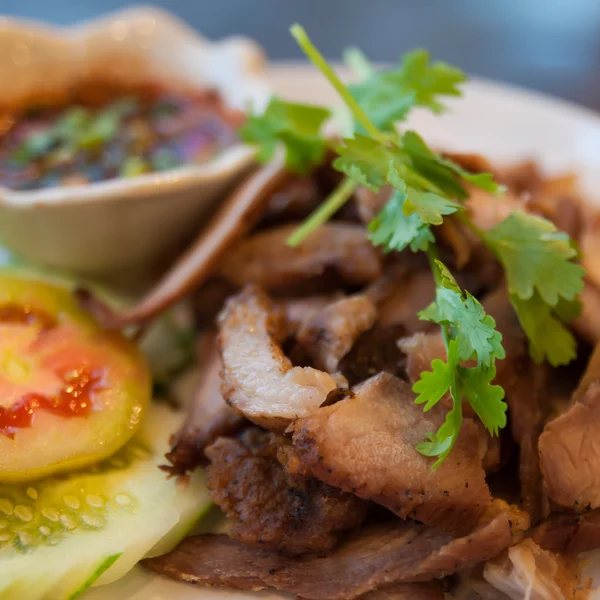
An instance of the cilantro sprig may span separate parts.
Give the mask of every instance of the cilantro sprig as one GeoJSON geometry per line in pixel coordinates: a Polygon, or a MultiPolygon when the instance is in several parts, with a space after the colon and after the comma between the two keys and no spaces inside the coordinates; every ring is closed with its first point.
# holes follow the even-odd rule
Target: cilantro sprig
{"type": "Polygon", "coordinates": [[[425,404],[424,411],[431,410],[448,392],[454,404],[437,432],[428,434],[427,441],[420,444],[417,449],[426,456],[438,456],[434,469],[447,457],[456,442],[462,421],[462,405],[464,400],[470,405],[491,435],[497,435],[499,430],[505,426],[507,405],[503,400],[504,391],[500,386],[492,384],[496,372],[495,361],[505,358],[501,335],[495,328],[495,320],[486,314],[481,304],[471,294],[462,291],[445,265],[435,258],[431,258],[437,282],[435,301],[427,308],[419,313],[419,318],[441,325],[448,353],[446,362],[439,359],[432,360],[432,370],[423,372],[419,381],[412,388],[418,394],[415,403],[425,404]],[[465,366],[466,361],[474,362],[474,366],[465,366]]]}
{"type": "Polygon", "coordinates": [[[576,251],[570,240],[547,220],[517,211],[488,232],[479,230],[471,221],[463,203],[469,197],[468,186],[474,186],[496,195],[504,190],[489,173],[471,173],[430,149],[415,131],[398,132],[395,125],[417,106],[439,113],[445,109],[440,98],[460,95],[459,85],[467,79],[463,72],[441,62],[432,63],[427,52],[420,50],[405,55],[399,65],[387,71],[376,71],[359,49],[347,52],[346,60],[363,80],[357,84],[346,86],[309,39],[303,28],[295,24],[290,31],[305,53],[337,91],[355,121],[354,134],[341,140],[335,147],[326,141],[321,128],[330,113],[274,99],[263,116],[251,116],[243,138],[259,145],[259,159],[270,159],[278,145],[284,145],[290,169],[303,173],[322,160],[326,147],[338,153],[331,165],[346,176],[343,181],[287,241],[292,245],[298,245],[314,230],[334,215],[361,185],[377,192],[384,186],[393,188],[388,202],[368,226],[370,241],[385,251],[426,251],[436,280],[436,301],[418,315],[441,326],[447,350],[446,360],[435,360],[412,389],[417,393],[416,401],[430,411],[444,396],[453,402],[441,427],[417,447],[426,456],[437,457],[434,469],[449,455],[461,430],[464,404],[468,404],[492,436],[507,424],[503,388],[494,384],[496,361],[505,358],[501,335],[479,301],[460,287],[445,265],[438,260],[433,227],[442,224],[445,217],[459,218],[496,256],[505,269],[510,298],[529,341],[531,358],[539,362],[547,360],[554,366],[569,362],[576,356],[576,343],[566,324],[578,311],[577,297],[583,287],[583,269],[575,263],[576,251]]]}
{"type": "Polygon", "coordinates": [[[263,115],[251,115],[241,130],[241,137],[245,141],[256,145],[260,148],[256,158],[262,162],[267,162],[272,159],[279,144],[282,144],[285,150],[287,167],[292,171],[304,174],[308,172],[312,166],[321,162],[326,151],[327,143],[320,133],[322,125],[330,117],[330,111],[320,107],[286,102],[274,96],[270,101],[263,115]]]}

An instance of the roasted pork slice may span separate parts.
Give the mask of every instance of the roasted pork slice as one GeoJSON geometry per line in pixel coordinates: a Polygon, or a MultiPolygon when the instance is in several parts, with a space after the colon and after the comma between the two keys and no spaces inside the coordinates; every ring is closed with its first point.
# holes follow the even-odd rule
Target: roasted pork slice
{"type": "Polygon", "coordinates": [[[232,407],[260,426],[281,431],[291,420],[308,414],[326,401],[329,393],[336,389],[337,383],[331,375],[310,367],[294,367],[279,345],[286,332],[285,320],[266,295],[251,285],[228,301],[219,319],[219,341],[223,366],[222,394],[232,407]]]}
{"type": "Polygon", "coordinates": [[[306,177],[291,177],[287,183],[271,195],[266,205],[259,227],[278,225],[285,223],[301,221],[311,213],[319,204],[323,200],[324,196],[315,177],[310,176],[306,177]]]}
{"type": "Polygon", "coordinates": [[[529,538],[510,548],[500,556],[487,562],[483,569],[483,578],[495,589],[503,593],[508,598],[515,600],[529,599],[534,600],[569,600],[584,599],[587,595],[580,580],[580,570],[576,561],[571,558],[564,558],[542,549],[529,538]]]}
{"type": "Polygon", "coordinates": [[[220,436],[234,433],[243,427],[247,420],[225,403],[220,391],[221,381],[221,363],[213,332],[205,334],[200,350],[198,359],[201,363],[201,380],[192,400],[188,415],[181,428],[171,439],[171,450],[165,455],[171,464],[161,467],[172,475],[181,476],[206,462],[204,449],[220,436]]]}
{"type": "Polygon", "coordinates": [[[186,539],[172,553],[145,561],[146,566],[158,573],[187,582],[249,590],[273,588],[315,600],[348,600],[380,588],[403,582],[416,582],[437,579],[474,566],[499,554],[513,542],[513,531],[511,527],[512,512],[506,509],[487,520],[468,536],[456,539],[438,529],[410,522],[398,521],[384,523],[359,530],[354,537],[324,557],[289,558],[277,553],[246,545],[222,535],[197,536],[186,539]]]}
{"type": "Polygon", "coordinates": [[[437,407],[426,413],[414,402],[415,396],[408,383],[385,372],[368,380],[353,390],[353,396],[317,410],[293,423],[290,430],[293,434],[293,445],[303,466],[315,477],[329,484],[385,506],[403,518],[409,517],[454,533],[464,533],[471,530],[491,500],[484,473],[477,426],[469,419],[465,419],[459,438],[450,456],[433,472],[431,459],[420,454],[415,448],[429,432],[436,431],[444,419],[443,409],[437,407]]]}
{"type": "Polygon", "coordinates": [[[207,470],[207,483],[212,499],[234,522],[231,536],[244,543],[270,549],[293,556],[308,553],[324,553],[333,548],[342,534],[359,526],[366,516],[367,503],[353,495],[345,493],[313,478],[293,477],[287,473],[277,459],[278,441],[275,435],[253,427],[237,439],[221,437],[205,451],[210,461],[207,470]]]}
{"type": "Polygon", "coordinates": [[[509,408],[511,432],[519,447],[519,477],[521,484],[521,496],[524,508],[530,513],[532,522],[538,523],[544,513],[544,493],[537,449],[538,440],[543,428],[550,405],[548,390],[548,367],[536,365],[532,362],[529,356],[526,337],[519,324],[517,316],[509,301],[507,294],[502,288],[487,297],[483,303],[486,312],[495,319],[497,328],[503,336],[502,342],[506,353],[506,359],[496,362],[497,372],[495,382],[505,390],[505,399],[509,408]]]}
{"type": "Polygon", "coordinates": [[[401,583],[390,587],[382,588],[367,593],[360,597],[360,600],[444,600],[444,595],[440,581],[431,581],[433,582],[411,583],[401,583]]]}
{"type": "Polygon", "coordinates": [[[279,227],[256,233],[238,244],[225,258],[220,267],[220,275],[239,288],[251,282],[257,284],[269,291],[289,293],[293,289],[303,292],[307,283],[327,275],[331,281],[337,280],[353,286],[367,284],[381,275],[381,260],[377,251],[367,238],[364,227],[352,224],[330,222],[317,229],[299,246],[291,247],[286,242],[297,226],[293,225],[279,227]]]}
{"type": "Polygon", "coordinates": [[[339,298],[335,296],[320,295],[312,296],[284,299],[282,299],[279,303],[286,316],[287,334],[290,337],[295,337],[305,321],[320,311],[339,298]]]}
{"type": "Polygon", "coordinates": [[[539,440],[539,448],[540,462],[546,490],[551,501],[560,506],[574,510],[594,509],[600,507],[600,439],[597,434],[600,427],[600,381],[589,385],[581,400],[577,401],[563,414],[547,424],[539,440]]]}
{"type": "Polygon", "coordinates": [[[554,513],[534,530],[532,539],[544,549],[572,554],[586,552],[600,548],[600,509],[577,514],[569,513],[554,513]]]}
{"type": "Polygon", "coordinates": [[[355,194],[354,199],[359,217],[363,223],[367,224],[372,221],[383,208],[390,198],[394,189],[389,186],[384,186],[379,192],[375,192],[365,187],[359,187],[355,194]]]}
{"type": "Polygon", "coordinates": [[[589,278],[586,278],[583,291],[580,298],[582,308],[581,313],[572,323],[573,328],[581,338],[594,345],[600,343],[600,288],[595,285],[589,278]]]}
{"type": "Polygon", "coordinates": [[[382,326],[403,325],[408,334],[432,328],[431,323],[420,320],[417,313],[425,308],[435,300],[435,283],[431,271],[416,271],[408,275],[401,274],[390,291],[383,295],[378,305],[379,311],[378,325],[382,326]]]}
{"type": "Polygon", "coordinates": [[[431,371],[431,362],[436,359],[446,360],[447,352],[443,337],[442,332],[438,330],[426,333],[418,332],[410,336],[404,337],[398,340],[398,346],[406,354],[406,372],[409,379],[413,384],[417,382],[424,371],[431,371]]]}
{"type": "Polygon", "coordinates": [[[352,348],[356,340],[373,326],[377,318],[377,310],[375,305],[366,294],[358,294],[333,301],[321,310],[314,313],[307,318],[297,333],[297,340],[311,360],[311,364],[317,368],[330,373],[337,371],[340,361],[352,348]]]}
{"type": "Polygon", "coordinates": [[[525,205],[519,197],[510,192],[506,193],[500,197],[474,187],[469,190],[470,194],[465,204],[470,214],[470,218],[474,225],[487,232],[505,219],[512,213],[516,211],[525,210],[525,205]]]}

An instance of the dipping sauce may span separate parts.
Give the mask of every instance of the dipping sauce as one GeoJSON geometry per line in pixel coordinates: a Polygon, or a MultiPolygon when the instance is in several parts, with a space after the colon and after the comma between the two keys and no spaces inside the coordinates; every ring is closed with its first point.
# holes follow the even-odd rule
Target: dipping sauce
{"type": "Polygon", "coordinates": [[[106,82],[82,82],[69,92],[65,102],[60,104],[35,103],[21,110],[0,113],[0,184],[15,190],[32,190],[58,186],[86,184],[121,177],[131,177],[150,172],[163,171],[187,164],[205,162],[238,140],[237,130],[243,120],[243,114],[225,107],[219,95],[213,91],[169,89],[154,83],[127,88],[106,82]]]}

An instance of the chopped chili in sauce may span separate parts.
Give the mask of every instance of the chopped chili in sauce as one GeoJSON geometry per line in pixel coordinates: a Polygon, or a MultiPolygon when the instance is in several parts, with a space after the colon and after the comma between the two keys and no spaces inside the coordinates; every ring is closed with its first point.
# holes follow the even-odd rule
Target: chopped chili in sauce
{"type": "Polygon", "coordinates": [[[6,110],[0,113],[0,184],[16,190],[30,190],[57,186],[86,184],[121,177],[130,177],[145,173],[168,170],[182,165],[207,161],[238,140],[237,130],[243,119],[242,114],[225,107],[219,95],[214,90],[168,89],[155,83],[126,87],[109,82],[93,82],[85,81],[74,87],[59,104],[49,104],[42,99],[18,112],[6,110]]]}

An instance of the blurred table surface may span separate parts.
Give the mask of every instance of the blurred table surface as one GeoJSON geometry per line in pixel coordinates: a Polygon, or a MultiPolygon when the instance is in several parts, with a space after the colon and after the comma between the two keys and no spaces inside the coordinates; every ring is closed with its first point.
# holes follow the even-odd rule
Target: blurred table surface
{"type": "MultiPolygon", "coordinates": [[[[253,37],[264,47],[272,60],[301,59],[301,54],[287,31],[292,22],[301,22],[328,58],[339,58],[343,49],[349,45],[358,45],[375,61],[394,61],[402,52],[415,47],[425,47],[436,57],[457,65],[472,74],[509,82],[565,98],[600,110],[600,0],[165,0],[153,3],[175,13],[211,39],[239,33],[253,37]]],[[[58,24],[69,24],[124,7],[131,3],[120,0],[0,0],[0,14],[47,21],[58,24]]]]}

